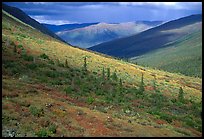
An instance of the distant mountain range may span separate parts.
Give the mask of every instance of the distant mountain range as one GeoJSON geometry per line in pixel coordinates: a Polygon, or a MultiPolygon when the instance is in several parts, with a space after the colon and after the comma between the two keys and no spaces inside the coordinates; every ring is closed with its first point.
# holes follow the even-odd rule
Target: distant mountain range
{"type": "MultiPolygon", "coordinates": [[[[69,26],[77,27],[76,25],[73,25],[67,26],[67,29],[66,29],[62,27],[63,30],[55,33],[57,34],[57,35],[71,44],[82,48],[86,48],[105,42],[115,39],[128,36],[131,35],[136,34],[145,30],[149,29],[158,25],[162,23],[162,21],[139,21],[137,22],[115,23],[114,24],[106,23],[101,23],[95,24],[97,23],[92,23],[92,25],[84,24],[79,25],[77,26],[79,27],[74,29],[70,29],[71,27],[69,26]],[[86,26],[87,27],[82,27],[82,26],[86,26]]],[[[46,25],[47,27],[51,29],[51,28],[46,25]]]]}
{"type": "Polygon", "coordinates": [[[202,29],[202,15],[193,15],[185,17],[179,19],[168,22],[165,23],[161,25],[150,29],[135,35],[114,40],[97,45],[90,48],[88,49],[95,51],[109,55],[122,58],[124,57],[128,58],[142,55],[148,52],[150,52],[157,49],[166,47],[168,46],[167,44],[171,43],[180,38],[193,32],[195,32],[202,29]]]}
{"type": "Polygon", "coordinates": [[[2,4],[2,9],[10,14],[21,21],[29,25],[45,34],[46,34],[61,41],[65,42],[64,40],[59,37],[54,33],[35,20],[30,17],[25,13],[21,10],[15,7],[12,7],[7,5],[3,3],[2,4]]]}
{"type": "Polygon", "coordinates": [[[43,25],[53,32],[56,32],[54,33],[61,31],[65,31],[72,30],[77,28],[81,28],[92,25],[98,24],[98,22],[96,23],[88,23],[74,24],[68,24],[58,25],[46,24],[42,23],[42,25],[43,25]]]}

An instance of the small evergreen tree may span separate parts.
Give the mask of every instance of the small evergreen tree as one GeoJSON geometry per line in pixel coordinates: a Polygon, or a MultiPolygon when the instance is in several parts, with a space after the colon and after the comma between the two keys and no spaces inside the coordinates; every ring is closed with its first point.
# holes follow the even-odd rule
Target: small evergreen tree
{"type": "Polygon", "coordinates": [[[184,100],[184,93],[182,87],[180,87],[179,91],[178,100],[181,102],[185,101],[184,100]]]}
{"type": "Polygon", "coordinates": [[[110,68],[107,68],[107,77],[109,81],[110,78],[110,68]]]}
{"type": "Polygon", "coordinates": [[[120,77],[120,85],[119,83],[121,89],[122,87],[122,79],[120,77]]]}
{"type": "Polygon", "coordinates": [[[143,74],[142,72],[142,74],[141,81],[139,89],[140,93],[143,93],[145,89],[144,88],[144,87],[143,74]]]}
{"type": "Polygon", "coordinates": [[[103,66],[102,75],[103,79],[105,79],[105,71],[103,66]]]}
{"type": "Polygon", "coordinates": [[[84,70],[87,71],[87,64],[86,57],[84,57],[84,70]]]}
{"type": "Polygon", "coordinates": [[[116,72],[116,70],[115,70],[112,76],[113,80],[117,81],[118,79],[116,72]]]}
{"type": "Polygon", "coordinates": [[[68,67],[68,63],[66,58],[65,65],[65,67],[68,67]]]}

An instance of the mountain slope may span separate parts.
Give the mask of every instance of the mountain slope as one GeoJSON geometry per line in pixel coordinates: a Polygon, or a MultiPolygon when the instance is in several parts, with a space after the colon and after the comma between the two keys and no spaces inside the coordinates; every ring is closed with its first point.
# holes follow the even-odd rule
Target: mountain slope
{"type": "Polygon", "coordinates": [[[38,22],[30,17],[25,13],[21,10],[15,7],[12,7],[7,5],[3,3],[2,4],[2,9],[18,19],[27,24],[35,28],[43,33],[47,34],[48,35],[61,41],[65,42],[64,40],[59,37],[51,31],[49,30],[38,22]]]}
{"type": "Polygon", "coordinates": [[[117,24],[100,23],[95,25],[87,26],[88,27],[79,28],[71,30],[67,30],[57,32],[56,34],[71,44],[75,46],[78,46],[82,48],[87,48],[92,46],[98,44],[115,39],[127,36],[141,32],[157,25],[163,23],[160,21],[148,21],[144,22],[140,21],[142,22],[129,22],[117,24]]]}
{"type": "Polygon", "coordinates": [[[162,48],[157,50],[138,57],[134,58],[131,59],[132,62],[136,62],[139,64],[157,68],[165,70],[171,72],[179,72],[185,75],[192,76],[196,76],[201,77],[202,75],[202,31],[198,31],[198,32],[193,33],[186,36],[169,45],[167,48],[162,48]]]}
{"type": "Polygon", "coordinates": [[[71,47],[20,22],[6,12],[2,12],[2,136],[41,137],[49,136],[53,137],[72,136],[173,136],[202,136],[202,120],[200,114],[202,107],[202,79],[190,77],[185,76],[152,69],[128,63],[108,57],[106,57],[77,48],[71,47]],[[178,96],[180,87],[182,87],[184,92],[184,101],[179,101],[178,96]],[[142,92],[140,88],[142,72],[144,76],[144,91],[142,92]],[[108,76],[106,70],[103,78],[102,74],[103,68],[110,68],[110,79],[108,76]],[[84,67],[84,57],[87,57],[87,72],[84,67]],[[152,80],[156,81],[156,88],[158,92],[153,88],[152,80]],[[122,81],[116,80],[114,72],[122,81]]]}
{"type": "Polygon", "coordinates": [[[156,27],[132,36],[119,39],[100,44],[89,48],[91,50],[118,57],[128,57],[128,58],[141,55],[151,51],[154,50],[168,46],[164,44],[166,44],[176,40],[177,39],[188,34],[201,29],[202,23],[202,16],[200,15],[190,15],[192,16],[185,17],[165,23],[161,25],[156,27]]]}
{"type": "Polygon", "coordinates": [[[45,24],[41,24],[43,25],[49,29],[50,30],[56,33],[56,32],[63,31],[71,30],[79,28],[81,28],[92,25],[97,24],[99,23],[83,23],[81,24],[67,24],[59,25],[45,24]]]}

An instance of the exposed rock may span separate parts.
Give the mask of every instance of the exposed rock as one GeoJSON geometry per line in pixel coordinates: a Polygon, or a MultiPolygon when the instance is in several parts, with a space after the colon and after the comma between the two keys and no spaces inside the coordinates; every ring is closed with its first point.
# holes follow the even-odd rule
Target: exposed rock
{"type": "Polygon", "coordinates": [[[46,103],[46,107],[49,108],[53,106],[54,105],[50,103],[46,103]]]}

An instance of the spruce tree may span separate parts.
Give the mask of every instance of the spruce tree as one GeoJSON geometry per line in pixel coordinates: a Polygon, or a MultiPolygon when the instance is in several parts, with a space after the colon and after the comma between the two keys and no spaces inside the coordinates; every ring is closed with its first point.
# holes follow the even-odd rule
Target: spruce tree
{"type": "Polygon", "coordinates": [[[107,77],[109,81],[110,78],[110,68],[107,68],[107,77]]]}
{"type": "Polygon", "coordinates": [[[65,67],[68,67],[68,63],[66,58],[65,65],[65,67]]]}
{"type": "Polygon", "coordinates": [[[102,75],[103,79],[105,79],[105,71],[103,66],[102,75]]]}
{"type": "Polygon", "coordinates": [[[140,82],[139,92],[142,93],[143,93],[145,89],[144,88],[144,87],[143,74],[142,72],[141,83],[140,82]]]}
{"type": "Polygon", "coordinates": [[[122,88],[122,79],[120,77],[120,88],[122,88]]]}
{"type": "Polygon", "coordinates": [[[84,57],[84,70],[87,71],[87,64],[86,57],[84,57]]]}
{"type": "Polygon", "coordinates": [[[157,92],[156,83],[156,77],[154,75],[153,86],[154,89],[156,93],[157,92]]]}
{"type": "Polygon", "coordinates": [[[115,70],[112,76],[113,80],[117,81],[118,79],[116,72],[116,70],[115,70]]]}
{"type": "Polygon", "coordinates": [[[178,100],[181,102],[185,101],[184,100],[184,93],[182,87],[180,87],[179,91],[178,100]]]}

